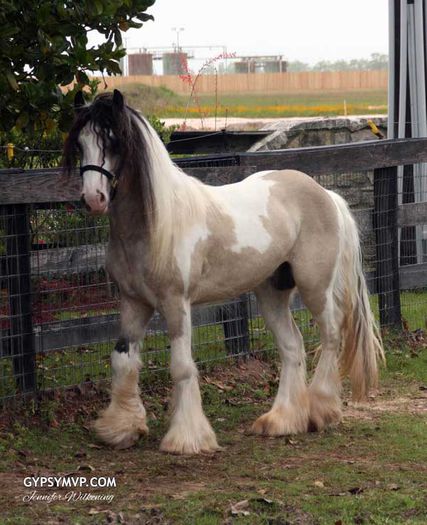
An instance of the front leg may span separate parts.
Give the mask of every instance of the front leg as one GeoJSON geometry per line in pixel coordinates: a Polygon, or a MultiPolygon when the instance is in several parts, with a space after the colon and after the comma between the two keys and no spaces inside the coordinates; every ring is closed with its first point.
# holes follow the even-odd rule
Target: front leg
{"type": "Polygon", "coordinates": [[[215,434],[203,411],[199,386],[197,369],[191,354],[191,311],[189,303],[180,299],[169,301],[167,307],[163,309],[168,326],[171,343],[171,375],[174,383],[171,403],[172,413],[170,428],[161,443],[160,449],[166,452],[178,454],[196,454],[202,452],[212,452],[219,449],[215,434]]]}
{"type": "Polygon", "coordinates": [[[143,339],[146,327],[154,310],[149,306],[128,300],[124,297],[121,302],[121,335],[111,355],[112,376],[111,400],[109,405],[100,415],[94,424],[94,428],[101,439],[108,444],[120,449],[127,448],[135,444],[141,434],[149,433],[146,421],[146,412],[140,398],[138,383],[141,364],[140,355],[140,341],[143,339]]]}

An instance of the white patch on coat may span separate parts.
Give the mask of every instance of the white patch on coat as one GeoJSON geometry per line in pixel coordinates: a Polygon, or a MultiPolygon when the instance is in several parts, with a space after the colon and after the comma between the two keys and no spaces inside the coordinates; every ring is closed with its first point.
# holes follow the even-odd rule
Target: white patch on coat
{"type": "Polygon", "coordinates": [[[203,241],[207,239],[210,233],[205,224],[195,224],[188,230],[179,243],[175,247],[175,256],[178,267],[181,273],[184,285],[184,290],[187,294],[190,285],[191,269],[191,264],[193,255],[195,248],[199,241],[203,241]]]}
{"type": "Polygon", "coordinates": [[[234,231],[236,238],[236,242],[229,248],[236,253],[241,253],[244,248],[252,248],[262,253],[266,252],[270,246],[272,241],[271,236],[265,227],[263,221],[268,219],[268,204],[270,196],[270,191],[275,182],[263,179],[263,176],[272,172],[268,171],[256,173],[239,183],[219,187],[214,189],[225,213],[231,216],[234,224],[234,231]]]}
{"type": "Polygon", "coordinates": [[[119,352],[115,350],[112,353],[111,357],[112,369],[114,376],[115,380],[121,380],[125,377],[130,373],[134,371],[138,372],[141,367],[140,350],[139,343],[129,343],[129,352],[119,352]]]}
{"type": "MultiPolygon", "coordinates": [[[[111,172],[113,166],[108,155],[103,156],[102,143],[98,140],[92,124],[88,123],[81,131],[79,137],[79,142],[82,151],[81,166],[90,165],[100,166],[111,172]]],[[[89,199],[95,196],[101,191],[108,200],[109,194],[109,181],[104,175],[96,171],[87,170],[83,175],[83,179],[82,194],[89,199]]]]}

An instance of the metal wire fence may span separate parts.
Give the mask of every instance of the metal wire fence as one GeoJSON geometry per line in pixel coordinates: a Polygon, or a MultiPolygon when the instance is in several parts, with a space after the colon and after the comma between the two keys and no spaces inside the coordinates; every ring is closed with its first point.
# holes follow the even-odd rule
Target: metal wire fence
{"type": "MultiPolygon", "coordinates": [[[[107,379],[110,374],[110,354],[119,332],[118,315],[119,296],[105,269],[105,255],[108,238],[108,221],[86,215],[74,202],[57,204],[0,205],[0,401],[14,399],[26,392],[43,391],[107,379]]],[[[426,248],[427,224],[400,228],[390,228],[403,220],[397,216],[399,195],[381,175],[372,171],[360,171],[351,173],[315,176],[321,186],[338,192],[350,203],[359,224],[363,243],[364,265],[370,291],[372,308],[384,328],[395,326],[403,321],[404,327],[411,330],[424,329],[427,309],[426,248]],[[404,233],[404,228],[414,230],[404,233]],[[421,233],[421,244],[417,237],[421,233]]],[[[259,313],[254,295],[248,294],[219,305],[211,305],[193,308],[193,350],[196,361],[200,363],[223,360],[273,349],[274,342],[259,313]]],[[[169,358],[169,342],[164,321],[157,313],[150,324],[144,343],[143,374],[149,374],[167,367],[169,358]]],[[[318,344],[317,327],[297,295],[293,304],[293,312],[308,347],[318,344]]],[[[228,164],[239,166],[238,156],[208,161],[214,166],[228,164]]],[[[406,195],[407,202],[414,199],[414,195],[406,195]]]]}

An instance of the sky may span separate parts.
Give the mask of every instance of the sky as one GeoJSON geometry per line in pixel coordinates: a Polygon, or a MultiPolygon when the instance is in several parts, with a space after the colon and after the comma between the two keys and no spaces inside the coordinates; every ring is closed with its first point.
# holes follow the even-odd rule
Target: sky
{"type": "MultiPolygon", "coordinates": [[[[321,60],[364,58],[375,52],[388,53],[388,0],[264,0],[260,1],[238,0],[156,0],[155,4],[147,11],[155,17],[155,21],[147,22],[140,30],[131,30],[124,34],[128,47],[160,47],[171,46],[176,40],[176,33],[171,30],[175,27],[184,28],[180,33],[180,45],[184,47],[194,45],[215,45],[226,46],[228,52],[243,55],[281,54],[289,61],[298,60],[312,64],[321,60]]],[[[206,50],[206,58],[217,53],[206,50]]]]}

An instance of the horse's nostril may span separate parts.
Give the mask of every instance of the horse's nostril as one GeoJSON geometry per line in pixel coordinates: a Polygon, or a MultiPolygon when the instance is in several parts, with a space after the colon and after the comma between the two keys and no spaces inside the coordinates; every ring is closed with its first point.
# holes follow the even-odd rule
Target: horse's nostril
{"type": "Polygon", "coordinates": [[[103,192],[99,192],[100,194],[99,199],[100,203],[104,203],[106,200],[106,198],[103,192]]]}
{"type": "Polygon", "coordinates": [[[91,210],[91,208],[87,203],[85,199],[85,197],[83,193],[80,200],[80,201],[83,207],[84,206],[86,210],[86,211],[90,212],[91,210]]]}

